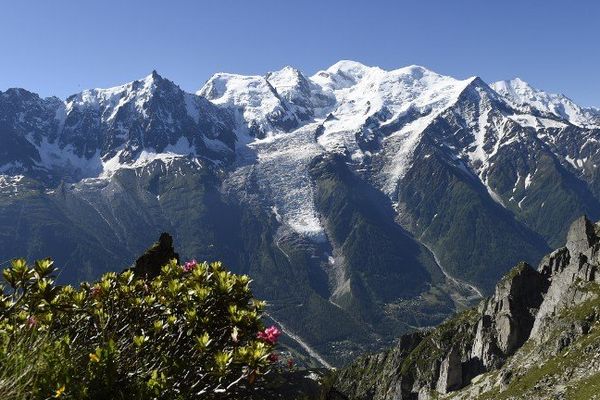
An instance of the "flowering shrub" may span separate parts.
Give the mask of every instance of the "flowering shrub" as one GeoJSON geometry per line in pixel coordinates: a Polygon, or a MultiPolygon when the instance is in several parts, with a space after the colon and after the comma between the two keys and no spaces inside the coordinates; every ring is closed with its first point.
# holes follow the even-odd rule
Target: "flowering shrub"
{"type": "Polygon", "coordinates": [[[16,260],[2,273],[8,288],[2,288],[0,299],[0,398],[10,399],[10,392],[3,384],[3,377],[15,374],[10,369],[16,364],[14,351],[23,343],[38,343],[33,347],[25,345],[35,362],[28,373],[20,377],[21,393],[13,398],[30,398],[115,399],[128,397],[141,398],[229,398],[243,392],[256,391],[276,360],[273,348],[281,332],[275,327],[264,328],[260,320],[264,303],[253,298],[248,276],[231,274],[218,263],[207,264],[190,261],[181,266],[174,261],[163,267],[160,275],[151,281],[136,278],[132,271],[105,274],[97,283],[83,283],[78,290],[70,286],[56,286],[52,278],[55,269],[51,260],[41,260],[30,266],[23,260],[16,260]]]}
{"type": "Polygon", "coordinates": [[[258,332],[257,337],[259,339],[271,345],[274,345],[277,341],[281,333],[275,326],[270,326],[272,327],[267,328],[263,331],[258,332]]]}

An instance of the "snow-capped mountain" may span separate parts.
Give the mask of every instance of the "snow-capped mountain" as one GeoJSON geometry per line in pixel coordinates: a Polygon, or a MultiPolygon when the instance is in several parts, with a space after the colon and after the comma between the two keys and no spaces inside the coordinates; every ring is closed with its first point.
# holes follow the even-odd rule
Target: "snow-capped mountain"
{"type": "Polygon", "coordinates": [[[184,92],[171,82],[154,72],[144,79],[110,89],[93,89],[71,96],[64,103],[55,98],[41,99],[36,95],[20,89],[10,90],[2,94],[0,107],[3,118],[9,123],[10,119],[15,119],[11,129],[2,138],[28,150],[27,156],[13,162],[4,163],[3,169],[17,172],[46,175],[59,179],[77,180],[83,178],[109,175],[116,169],[150,161],[160,156],[189,155],[220,160],[232,159],[235,140],[232,130],[232,117],[203,98],[184,92]]]}
{"type": "Polygon", "coordinates": [[[573,124],[581,127],[596,128],[600,127],[600,110],[596,108],[588,108],[579,106],[565,95],[548,93],[533,87],[519,78],[500,81],[491,84],[491,87],[516,106],[524,106],[531,107],[540,111],[554,115],[568,121],[573,124]]]}
{"type": "Polygon", "coordinates": [[[342,360],[357,342],[383,343],[392,331],[433,324],[491,289],[505,270],[523,258],[534,263],[550,247],[560,246],[571,219],[585,213],[596,219],[600,217],[600,130],[596,129],[595,110],[579,107],[564,96],[546,94],[516,80],[489,85],[477,77],[460,80],[415,65],[389,71],[351,61],[341,61],[309,77],[291,66],[259,77],[218,73],[193,95],[157,74],[113,88],[87,90],[62,101],[56,98],[45,99],[19,88],[0,92],[0,221],[11,228],[0,234],[0,260],[15,256],[37,257],[52,254],[66,266],[71,279],[91,276],[128,261],[164,230],[172,232],[182,255],[223,260],[234,270],[252,274],[257,293],[272,303],[270,314],[292,330],[310,327],[304,339],[331,360],[342,360]],[[337,351],[325,344],[340,341],[337,351]],[[316,326],[337,327],[323,332],[316,326]]]}

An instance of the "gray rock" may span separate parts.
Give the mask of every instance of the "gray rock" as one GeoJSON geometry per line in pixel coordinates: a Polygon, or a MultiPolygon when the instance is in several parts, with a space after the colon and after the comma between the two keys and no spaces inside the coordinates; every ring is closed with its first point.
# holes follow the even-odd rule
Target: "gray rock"
{"type": "Polygon", "coordinates": [[[462,376],[463,376],[461,357],[460,353],[457,348],[452,348],[448,355],[441,364],[439,377],[437,383],[436,388],[439,393],[444,394],[457,389],[463,386],[462,376]]]}
{"type": "MultiPolygon", "coordinates": [[[[513,370],[515,365],[536,367],[547,357],[552,357],[565,349],[591,330],[593,322],[600,319],[600,310],[596,310],[596,315],[582,320],[564,318],[562,312],[593,298],[596,294],[589,287],[589,282],[599,282],[598,269],[600,265],[600,225],[594,225],[584,216],[571,223],[568,233],[566,246],[551,253],[544,257],[537,270],[525,263],[518,264],[496,285],[494,295],[481,303],[471,316],[458,316],[419,338],[419,345],[406,346],[398,350],[403,356],[385,364],[385,370],[375,371],[376,363],[367,361],[369,368],[368,376],[375,388],[382,382],[389,389],[385,392],[374,391],[373,399],[430,399],[442,394],[447,396],[451,393],[461,399],[468,399],[495,388],[505,390],[517,376],[513,370]],[[536,348],[535,352],[520,353],[521,348],[529,339],[536,348]],[[500,368],[499,375],[481,375],[500,368]]],[[[354,379],[361,380],[360,372],[354,369],[354,379]]],[[[369,398],[356,396],[350,390],[348,398],[369,398]]],[[[553,382],[539,382],[545,388],[553,382]]]]}
{"type": "Polygon", "coordinates": [[[598,261],[598,253],[600,240],[597,233],[598,227],[593,224],[584,216],[573,222],[568,233],[566,247],[558,250],[545,257],[542,261],[538,269],[543,275],[548,277],[551,283],[538,312],[531,333],[531,338],[539,342],[546,339],[544,332],[548,324],[552,324],[553,317],[562,310],[583,301],[591,295],[585,291],[581,291],[576,283],[596,281],[597,277],[598,261]]]}
{"type": "Polygon", "coordinates": [[[471,353],[471,357],[479,361],[484,368],[499,367],[507,357],[513,354],[526,341],[533,326],[535,314],[541,303],[548,286],[548,281],[544,276],[525,263],[521,263],[510,271],[496,287],[494,296],[484,303],[481,317],[477,326],[477,330],[471,353]]]}

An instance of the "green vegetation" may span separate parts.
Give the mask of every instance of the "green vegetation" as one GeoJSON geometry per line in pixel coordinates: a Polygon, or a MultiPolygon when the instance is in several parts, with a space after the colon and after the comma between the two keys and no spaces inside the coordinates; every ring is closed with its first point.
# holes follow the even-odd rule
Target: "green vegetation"
{"type": "Polygon", "coordinates": [[[225,270],[220,263],[204,264],[189,262],[182,266],[173,261],[163,267],[159,276],[151,281],[137,278],[132,271],[105,274],[97,283],[84,283],[78,288],[54,285],[53,277],[55,270],[52,261],[44,259],[31,266],[24,260],[14,260],[10,268],[2,272],[7,285],[0,296],[0,398],[5,400],[62,398],[69,399],[139,399],[228,398],[250,390],[256,392],[265,382],[265,377],[273,368],[275,357],[272,351],[280,331],[273,327],[264,329],[260,320],[264,303],[254,299],[249,287],[250,279],[244,275],[235,275],[225,270]]]}
{"type": "MultiPolygon", "coordinates": [[[[484,186],[473,181],[472,177],[455,168],[449,168],[443,156],[439,154],[439,150],[423,147],[422,152],[431,152],[432,156],[418,159],[416,164],[410,169],[398,190],[398,201],[405,209],[405,214],[414,215],[414,219],[410,223],[412,232],[435,251],[441,263],[450,274],[461,279],[474,283],[486,293],[491,293],[495,285],[510,268],[523,259],[534,266],[549,249],[543,239],[520,222],[504,208],[492,199],[484,186]]],[[[551,218],[546,217],[551,223],[555,223],[551,218]]],[[[494,183],[490,183],[491,187],[496,187],[494,183]]]]}
{"type": "Polygon", "coordinates": [[[526,172],[523,169],[525,165],[518,166],[510,157],[498,157],[495,173],[490,176],[489,183],[505,200],[513,197],[514,201],[504,201],[508,208],[522,221],[529,227],[544,237],[552,249],[563,245],[571,222],[581,215],[587,215],[593,220],[597,220],[600,216],[597,212],[600,208],[594,194],[572,176],[560,163],[553,154],[542,150],[536,158],[535,167],[526,172]],[[529,173],[536,178],[531,180],[531,186],[526,188],[522,182],[515,187],[515,176],[525,176],[529,173]],[[524,202],[519,201],[526,197],[524,202]]]}
{"type": "MultiPolygon", "coordinates": [[[[528,393],[535,393],[539,394],[540,384],[551,388],[564,379],[558,379],[565,373],[581,366],[582,363],[589,363],[589,354],[600,345],[600,330],[596,326],[590,334],[584,336],[566,349],[543,362],[530,368],[514,377],[506,389],[501,391],[497,388],[478,397],[479,400],[491,400],[518,399],[527,398],[528,393]]],[[[596,374],[583,380],[571,382],[568,388],[566,399],[579,400],[594,398],[587,395],[590,391],[596,393],[600,384],[600,375],[596,374]]]]}
{"type": "Polygon", "coordinates": [[[588,378],[576,383],[573,388],[569,388],[567,392],[567,399],[576,400],[591,400],[600,399],[600,374],[596,374],[588,378]]]}
{"type": "MultiPolygon", "coordinates": [[[[380,325],[384,317],[379,306],[383,303],[393,302],[399,299],[414,297],[427,290],[429,283],[436,283],[444,279],[429,252],[397,224],[394,221],[394,211],[387,197],[371,187],[357,175],[350,170],[341,156],[330,156],[316,159],[311,166],[311,175],[315,181],[315,202],[324,219],[330,239],[343,257],[347,272],[348,290],[334,299],[342,308],[353,311],[355,317],[380,325]]],[[[402,326],[399,324],[390,328],[397,335],[402,326]]]]}
{"type": "Polygon", "coordinates": [[[600,319],[600,284],[596,282],[582,282],[578,285],[580,290],[588,294],[590,298],[574,307],[564,310],[561,314],[561,318],[571,322],[582,321],[591,321],[600,319]]]}

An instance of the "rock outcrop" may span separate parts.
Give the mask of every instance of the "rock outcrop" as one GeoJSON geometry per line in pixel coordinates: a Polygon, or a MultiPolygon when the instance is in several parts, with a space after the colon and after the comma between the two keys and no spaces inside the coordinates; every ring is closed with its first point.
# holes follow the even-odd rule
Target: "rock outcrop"
{"type": "Polygon", "coordinates": [[[548,288],[548,280],[541,274],[525,263],[521,263],[509,272],[496,287],[495,294],[490,298],[482,302],[479,308],[480,316],[474,341],[470,355],[474,365],[479,364],[482,371],[501,366],[507,357],[513,354],[527,339],[533,326],[536,312],[542,302],[543,296],[548,288]]]}
{"type": "Polygon", "coordinates": [[[136,261],[133,270],[136,276],[143,277],[147,279],[152,279],[159,275],[162,267],[174,259],[179,262],[179,256],[175,251],[173,245],[173,239],[169,233],[162,233],[158,241],[156,242],[141,255],[136,261]]]}
{"type": "Polygon", "coordinates": [[[490,398],[549,398],[569,390],[588,390],[595,376],[600,377],[600,280],[598,272],[600,264],[600,225],[591,223],[586,217],[581,217],[571,224],[565,246],[545,256],[536,270],[526,263],[517,264],[496,286],[494,295],[482,302],[477,309],[465,311],[432,330],[402,337],[397,347],[385,353],[365,357],[336,373],[334,387],[350,399],[416,399],[421,400],[439,397],[469,399],[481,397],[490,398]],[[539,372],[548,368],[547,376],[539,372]]]}

